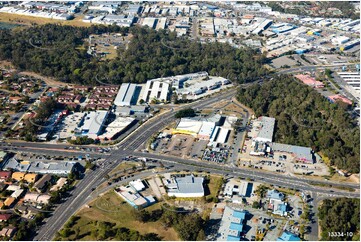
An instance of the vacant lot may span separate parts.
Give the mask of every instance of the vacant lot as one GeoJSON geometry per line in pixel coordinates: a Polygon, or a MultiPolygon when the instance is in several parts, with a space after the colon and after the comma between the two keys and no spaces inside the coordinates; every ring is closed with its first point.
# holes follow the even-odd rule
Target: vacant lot
{"type": "MultiPolygon", "coordinates": [[[[154,222],[142,223],[135,220],[133,214],[133,208],[124,201],[113,191],[111,191],[91,203],[89,208],[84,208],[78,212],[77,216],[80,217],[73,226],[73,230],[80,230],[78,239],[85,241],[96,240],[89,232],[96,227],[91,223],[94,221],[102,221],[116,223],[116,227],[125,227],[130,229],[139,231],[141,234],[152,233],[156,233],[164,240],[170,241],[179,240],[177,233],[175,232],[173,228],[164,228],[159,221],[154,222]]],[[[160,204],[155,204],[145,210],[151,211],[160,208],[160,204]]],[[[74,234],[65,239],[68,240],[74,240],[74,234]]]]}
{"type": "Polygon", "coordinates": [[[53,24],[69,25],[79,27],[88,27],[92,24],[88,23],[82,22],[83,16],[79,16],[72,20],[68,21],[55,20],[53,19],[36,17],[21,15],[12,14],[6,13],[0,13],[0,22],[6,22],[16,24],[28,25],[37,24],[41,25],[50,23],[53,24]]]}

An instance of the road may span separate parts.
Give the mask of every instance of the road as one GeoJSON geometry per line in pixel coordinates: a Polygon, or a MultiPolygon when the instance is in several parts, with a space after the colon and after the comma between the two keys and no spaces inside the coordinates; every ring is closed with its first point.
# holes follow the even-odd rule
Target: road
{"type": "MultiPolygon", "coordinates": [[[[194,160],[190,160],[167,156],[140,152],[145,148],[146,141],[154,134],[170,123],[175,120],[174,114],[177,109],[172,110],[151,118],[117,145],[110,154],[106,154],[106,159],[103,167],[85,174],[85,177],[77,183],[71,197],[59,206],[54,213],[39,230],[35,240],[50,240],[54,237],[55,233],[61,229],[64,224],[78,209],[82,207],[92,193],[92,189],[106,181],[105,176],[118,165],[122,158],[131,155],[141,157],[152,158],[161,161],[166,165],[176,165],[183,170],[202,170],[202,171],[230,176],[247,178],[281,187],[286,187],[306,191],[324,194],[329,197],[359,197],[359,192],[347,192],[340,190],[335,190],[331,192],[329,188],[318,187],[308,184],[309,179],[295,177],[291,177],[279,174],[275,174],[270,172],[241,169],[236,167],[228,167],[212,163],[208,163],[194,160]]],[[[45,149],[52,150],[47,152],[62,152],[66,151],[70,154],[73,152],[89,153],[85,151],[73,150],[64,149],[69,145],[59,144],[45,144],[21,142],[13,142],[12,144],[2,143],[3,148],[10,146],[17,151],[26,151],[43,149],[45,153],[45,149]]],[[[230,99],[235,95],[237,90],[233,89],[222,92],[186,105],[182,106],[196,109],[201,109],[207,106],[211,106],[221,100],[230,99]]],[[[343,186],[357,189],[360,187],[355,184],[342,184],[343,186]]],[[[329,181],[320,181],[320,183],[335,185],[340,185],[329,181]]],[[[315,67],[306,67],[310,69],[315,67]]]]}

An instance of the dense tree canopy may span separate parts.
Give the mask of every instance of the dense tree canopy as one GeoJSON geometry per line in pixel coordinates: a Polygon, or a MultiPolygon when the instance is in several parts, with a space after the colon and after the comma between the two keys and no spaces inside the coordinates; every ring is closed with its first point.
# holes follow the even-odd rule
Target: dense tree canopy
{"type": "Polygon", "coordinates": [[[316,152],[320,151],[330,159],[331,165],[335,165],[340,168],[346,169],[351,172],[359,172],[359,164],[360,151],[359,141],[360,139],[359,128],[355,120],[351,118],[345,106],[340,103],[331,103],[317,92],[311,88],[301,84],[292,77],[288,76],[281,76],[261,85],[253,85],[246,89],[241,89],[237,99],[255,110],[257,116],[264,115],[276,118],[275,141],[290,144],[312,147],[316,152]]]}
{"type": "Polygon", "coordinates": [[[359,235],[360,229],[360,199],[341,198],[331,200],[325,199],[319,209],[319,214],[320,224],[322,231],[321,236],[323,240],[341,240],[348,241],[352,240],[359,241],[361,236],[359,235]],[[338,233],[343,236],[333,236],[338,233]]]}
{"type": "Polygon", "coordinates": [[[129,29],[115,26],[104,26],[100,25],[84,28],[48,24],[29,28],[25,31],[13,30],[0,30],[0,59],[10,60],[17,67],[22,70],[30,70],[47,76],[51,76],[65,82],[78,83],[95,83],[97,77],[103,82],[109,81],[113,83],[132,82],[142,83],[148,79],[179,74],[202,71],[206,71],[213,75],[219,75],[241,83],[253,81],[267,72],[261,65],[266,59],[251,49],[235,49],[227,44],[216,43],[202,44],[183,38],[177,38],[176,32],[158,31],[147,28],[133,27],[129,29]],[[131,33],[133,37],[126,50],[119,48],[117,57],[109,61],[102,61],[87,54],[85,48],[78,48],[83,45],[87,47],[84,39],[91,34],[109,33],[131,33]]]}

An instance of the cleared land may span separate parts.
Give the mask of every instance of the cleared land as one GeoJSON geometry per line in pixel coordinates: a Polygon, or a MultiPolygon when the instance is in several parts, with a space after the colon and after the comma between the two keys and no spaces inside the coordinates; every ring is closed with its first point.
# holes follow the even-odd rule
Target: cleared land
{"type": "Polygon", "coordinates": [[[5,22],[14,24],[31,25],[36,24],[41,25],[50,23],[53,24],[69,25],[79,27],[88,27],[92,24],[88,23],[82,22],[82,20],[84,16],[77,16],[75,19],[67,21],[56,20],[47,18],[42,18],[29,16],[12,14],[6,13],[0,13],[0,22],[5,22]]]}
{"type": "MultiPolygon", "coordinates": [[[[102,221],[116,223],[116,227],[125,227],[130,229],[139,231],[141,234],[152,233],[158,234],[163,240],[172,241],[179,240],[177,233],[175,232],[173,228],[169,228],[165,229],[159,221],[153,222],[142,223],[135,220],[133,214],[133,208],[122,200],[114,191],[111,191],[91,203],[89,208],[84,208],[79,211],[77,215],[80,217],[73,226],[73,230],[80,230],[78,240],[88,241],[95,240],[89,232],[96,227],[91,223],[94,221],[102,221]]],[[[160,204],[154,204],[145,210],[151,211],[160,208],[160,204]]],[[[64,240],[74,240],[74,235],[72,235],[64,240]]]]}

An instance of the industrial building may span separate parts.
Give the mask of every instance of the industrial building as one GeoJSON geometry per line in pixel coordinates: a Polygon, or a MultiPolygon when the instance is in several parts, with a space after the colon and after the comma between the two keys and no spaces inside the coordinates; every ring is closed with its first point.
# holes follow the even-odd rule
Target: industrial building
{"type": "Polygon", "coordinates": [[[14,170],[22,172],[29,172],[41,174],[56,174],[61,176],[65,176],[77,169],[78,164],[79,163],[70,161],[56,162],[36,162],[24,161],[20,162],[14,158],[12,158],[8,160],[8,162],[4,165],[4,169],[9,170],[14,170]]]}
{"type": "Polygon", "coordinates": [[[224,195],[229,198],[231,199],[232,203],[239,204],[240,204],[244,201],[241,200],[247,197],[250,197],[253,189],[253,184],[245,181],[240,181],[235,179],[231,179],[226,183],[224,191],[224,195]]]}
{"type": "Polygon", "coordinates": [[[246,210],[237,210],[232,208],[228,206],[226,206],[224,210],[219,230],[218,231],[219,236],[216,241],[240,241],[244,230],[244,226],[246,225],[248,211],[246,210]]]}
{"type": "Polygon", "coordinates": [[[202,177],[196,177],[192,174],[184,177],[172,177],[170,176],[164,179],[163,179],[165,186],[169,189],[167,190],[168,196],[183,197],[203,197],[204,195],[204,190],[203,186],[204,178],[202,177]]]}
{"type": "Polygon", "coordinates": [[[350,40],[350,38],[345,36],[341,36],[334,38],[333,40],[332,38],[332,43],[337,45],[341,45],[344,44],[350,40]]]}
{"type": "Polygon", "coordinates": [[[117,117],[113,122],[109,123],[102,134],[97,137],[101,140],[107,139],[110,140],[113,140],[120,136],[119,135],[125,131],[136,122],[135,118],[129,117],[117,117]]]}
{"type": "Polygon", "coordinates": [[[275,118],[268,117],[264,116],[260,116],[257,121],[254,122],[254,127],[256,127],[256,131],[257,131],[256,137],[253,137],[253,141],[264,142],[262,143],[272,142],[273,138],[274,129],[275,123],[275,118]]]}
{"type": "Polygon", "coordinates": [[[298,146],[285,144],[277,143],[273,143],[272,142],[271,147],[273,151],[281,152],[285,152],[291,154],[297,161],[307,163],[311,163],[311,164],[315,163],[321,159],[320,156],[315,153],[311,148],[307,147],[298,146]]]}
{"type": "Polygon", "coordinates": [[[153,80],[148,80],[146,84],[145,90],[143,94],[143,100],[148,103],[154,99],[159,101],[164,102],[168,101],[170,93],[171,82],[167,81],[163,81],[159,79],[155,79],[153,80]]]}
{"type": "Polygon", "coordinates": [[[147,17],[145,18],[144,19],[142,25],[143,26],[147,26],[151,28],[155,29],[158,19],[153,17],[147,17]]]}
{"type": "Polygon", "coordinates": [[[172,131],[172,134],[185,134],[192,135],[197,138],[205,140],[210,140],[217,126],[221,125],[224,122],[225,118],[218,114],[211,117],[202,117],[186,118],[182,118],[178,124],[177,128],[172,131]]]}
{"type": "Polygon", "coordinates": [[[299,74],[294,76],[296,77],[296,78],[300,80],[305,84],[314,88],[324,88],[324,86],[323,82],[318,81],[314,78],[308,75],[299,74]]]}
{"type": "Polygon", "coordinates": [[[144,185],[139,184],[143,182],[139,181],[134,181],[133,180],[132,185],[124,186],[119,186],[121,187],[115,189],[115,192],[129,204],[133,207],[138,209],[139,208],[144,208],[149,206],[155,203],[156,202],[153,196],[150,195],[145,197],[141,194],[139,192],[144,189],[144,185]]]}
{"type": "Polygon", "coordinates": [[[108,115],[108,111],[92,111],[90,112],[85,112],[83,117],[78,125],[79,126],[74,129],[75,134],[78,135],[85,135],[91,138],[96,138],[100,135],[103,130],[104,126],[104,124],[106,121],[108,115]]]}
{"type": "Polygon", "coordinates": [[[127,83],[123,83],[120,88],[116,97],[114,101],[114,104],[118,106],[126,106],[135,105],[137,102],[138,97],[141,89],[141,87],[135,84],[127,83]]]}
{"type": "Polygon", "coordinates": [[[336,73],[348,84],[345,87],[345,89],[357,99],[359,100],[360,96],[360,72],[358,71],[356,72],[340,72],[336,73]]]}

